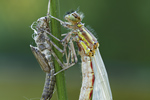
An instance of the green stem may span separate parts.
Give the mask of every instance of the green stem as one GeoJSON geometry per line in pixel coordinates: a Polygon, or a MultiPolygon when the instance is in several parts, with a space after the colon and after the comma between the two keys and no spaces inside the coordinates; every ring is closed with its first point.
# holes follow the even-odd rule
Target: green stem
{"type": "MultiPolygon", "coordinates": [[[[56,75],[56,84],[57,90],[58,100],[67,100],[66,86],[65,81],[64,72],[60,72],[60,73],[56,75]]],[[[61,39],[61,30],[60,23],[54,19],[51,19],[51,31],[53,35],[60,39],[61,39]]],[[[59,0],[51,0],[50,11],[50,13],[51,15],[56,17],[59,18],[59,11],[60,13],[59,8],[59,0]]],[[[58,64],[56,60],[54,60],[55,71],[57,72],[61,70],[62,69],[59,64],[58,64]]],[[[54,51],[60,60],[62,61],[62,55],[59,51],[54,48],[53,49],[54,51]]],[[[61,45],[57,40],[53,39],[53,41],[57,46],[62,47],[61,45]]]]}

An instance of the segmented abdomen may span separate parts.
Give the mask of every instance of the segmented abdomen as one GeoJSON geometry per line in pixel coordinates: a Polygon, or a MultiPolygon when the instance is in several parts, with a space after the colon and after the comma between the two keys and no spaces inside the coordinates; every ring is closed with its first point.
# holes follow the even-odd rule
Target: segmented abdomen
{"type": "Polygon", "coordinates": [[[46,73],[45,83],[42,95],[41,99],[43,100],[47,100],[49,97],[49,100],[50,100],[51,96],[52,98],[54,88],[55,86],[55,78],[54,73],[55,73],[54,69],[51,69],[49,73],[46,73]]]}
{"type": "Polygon", "coordinates": [[[90,100],[93,90],[94,78],[94,74],[92,64],[90,57],[85,55],[83,57],[83,52],[82,55],[80,53],[82,60],[82,87],[81,88],[79,100],[90,100]]]}

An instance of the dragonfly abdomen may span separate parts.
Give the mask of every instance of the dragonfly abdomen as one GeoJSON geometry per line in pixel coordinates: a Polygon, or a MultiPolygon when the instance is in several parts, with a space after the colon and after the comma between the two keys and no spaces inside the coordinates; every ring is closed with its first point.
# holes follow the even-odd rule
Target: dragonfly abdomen
{"type": "Polygon", "coordinates": [[[85,55],[80,57],[82,58],[82,87],[81,88],[79,100],[90,100],[93,90],[94,78],[94,74],[92,64],[90,57],[89,57],[85,55]]]}

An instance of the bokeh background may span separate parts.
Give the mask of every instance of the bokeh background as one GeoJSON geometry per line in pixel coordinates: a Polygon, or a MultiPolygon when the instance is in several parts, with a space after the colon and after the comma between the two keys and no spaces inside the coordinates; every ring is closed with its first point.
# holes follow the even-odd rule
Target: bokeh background
{"type": "MultiPolygon", "coordinates": [[[[61,19],[63,19],[64,14],[68,11],[72,10],[76,10],[77,8],[84,13],[85,16],[83,20],[86,26],[90,26],[93,33],[95,34],[99,41],[101,54],[105,63],[109,77],[111,87],[114,100],[150,100],[150,52],[149,54],[150,48],[150,0],[60,0],[60,11],[61,19]]],[[[41,69],[39,65],[30,50],[29,45],[34,43],[34,42],[31,36],[33,32],[30,28],[30,25],[39,18],[46,15],[47,9],[47,4],[48,0],[1,0],[0,3],[0,100],[28,100],[32,98],[40,98],[43,88],[45,77],[45,73],[41,69]]],[[[69,69],[65,72],[67,89],[68,96],[68,100],[78,100],[81,84],[81,71],[80,65],[81,61],[79,59],[79,63],[75,66],[69,69]]],[[[55,88],[55,92],[52,100],[57,100],[57,92],[55,88]]],[[[67,32],[67,30],[63,28],[62,32],[67,32]]]]}

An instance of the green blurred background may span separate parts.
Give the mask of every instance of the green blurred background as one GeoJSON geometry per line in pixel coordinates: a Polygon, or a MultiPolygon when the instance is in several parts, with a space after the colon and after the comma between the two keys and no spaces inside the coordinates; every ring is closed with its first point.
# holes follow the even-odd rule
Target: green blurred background
{"type": "MultiPolygon", "coordinates": [[[[63,19],[64,14],[68,11],[75,10],[79,7],[80,11],[84,13],[85,17],[83,20],[86,26],[90,26],[94,30],[93,34],[94,33],[98,39],[100,44],[100,49],[104,62],[106,66],[109,77],[111,87],[114,100],[150,100],[150,61],[150,45],[150,27],[150,0],[60,0],[60,11],[61,19],[63,19]]],[[[31,36],[33,32],[30,28],[30,25],[40,17],[45,16],[47,11],[47,4],[48,0],[1,0],[0,3],[0,100],[27,100],[24,98],[40,98],[43,88],[45,77],[45,73],[41,70],[39,65],[30,50],[29,45],[34,43],[34,42],[31,36]]],[[[81,61],[79,59],[79,63],[75,66],[67,70],[65,75],[66,77],[66,81],[68,97],[68,100],[78,100],[81,84],[81,74],[80,65],[81,61]]],[[[57,92],[55,88],[55,92],[52,100],[56,100],[57,96],[56,97],[57,92]]],[[[64,28],[61,32],[67,32],[64,28]]]]}

